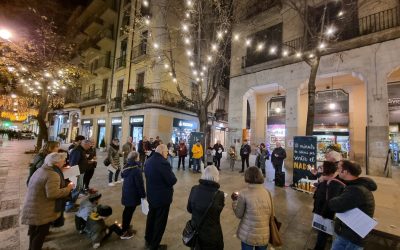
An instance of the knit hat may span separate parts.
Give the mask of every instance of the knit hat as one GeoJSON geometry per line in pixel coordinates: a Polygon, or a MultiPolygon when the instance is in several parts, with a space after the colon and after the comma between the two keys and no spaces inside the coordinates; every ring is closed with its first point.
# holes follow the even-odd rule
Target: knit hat
{"type": "Polygon", "coordinates": [[[112,208],[110,206],[104,205],[98,205],[97,208],[97,214],[98,212],[99,216],[106,217],[110,216],[112,213],[112,208]]]}
{"type": "Polygon", "coordinates": [[[99,200],[102,196],[102,194],[97,192],[96,193],[90,194],[89,197],[89,201],[92,202],[99,200]]]}

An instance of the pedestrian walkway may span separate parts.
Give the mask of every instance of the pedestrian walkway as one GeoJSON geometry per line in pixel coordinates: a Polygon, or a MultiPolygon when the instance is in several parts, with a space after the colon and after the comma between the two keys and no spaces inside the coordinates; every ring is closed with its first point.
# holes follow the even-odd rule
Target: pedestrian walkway
{"type": "MultiPolygon", "coordinates": [[[[19,224],[19,215],[26,191],[26,179],[28,172],[28,164],[32,156],[24,154],[25,150],[33,148],[34,141],[5,141],[0,149],[0,249],[27,249],[28,245],[27,226],[19,224]]],[[[283,249],[293,250],[312,249],[315,242],[315,232],[311,228],[312,207],[313,203],[312,196],[308,194],[292,190],[291,188],[277,188],[270,180],[274,170],[268,162],[267,167],[267,180],[265,184],[266,188],[271,191],[274,198],[276,215],[283,224],[281,230],[284,243],[283,249]]],[[[200,174],[194,174],[189,171],[176,170],[178,159],[174,159],[174,171],[178,179],[175,189],[173,202],[171,206],[167,227],[162,242],[168,245],[168,249],[186,249],[181,240],[181,233],[186,222],[191,216],[186,210],[187,201],[190,190],[193,185],[197,184],[200,174]]],[[[228,194],[221,217],[221,221],[224,237],[225,249],[234,250],[240,249],[240,242],[235,236],[236,231],[239,220],[234,216],[230,194],[245,187],[243,174],[238,173],[241,163],[237,161],[234,173],[230,170],[228,161],[224,160],[221,165],[222,169],[220,179],[221,190],[228,194]]],[[[112,206],[113,214],[106,222],[110,224],[116,221],[121,221],[123,208],[121,204],[121,183],[113,187],[107,187],[107,170],[102,164],[105,154],[98,152],[99,164],[93,177],[91,186],[99,190],[103,195],[100,203],[112,206]]],[[[91,249],[91,243],[84,235],[77,234],[74,227],[74,214],[66,213],[65,227],[52,229],[45,243],[44,247],[48,249],[91,249]]],[[[138,207],[132,220],[133,228],[137,230],[137,235],[129,240],[120,240],[114,234],[100,249],[144,249],[144,235],[146,218],[138,207]]],[[[291,174],[289,170],[286,179],[289,185],[291,174]]],[[[249,159],[254,163],[254,158],[249,159]]]]}

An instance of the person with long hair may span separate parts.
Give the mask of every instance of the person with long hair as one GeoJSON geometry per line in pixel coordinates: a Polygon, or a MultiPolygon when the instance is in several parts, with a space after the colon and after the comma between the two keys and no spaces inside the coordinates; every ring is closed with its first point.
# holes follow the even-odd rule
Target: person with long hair
{"type": "Polygon", "coordinates": [[[37,155],[35,155],[35,156],[30,164],[29,169],[29,174],[27,180],[27,187],[29,183],[29,181],[34,172],[42,166],[47,155],[54,152],[58,152],[60,148],[60,143],[57,141],[47,141],[49,142],[45,143],[39,151],[37,155]]]}

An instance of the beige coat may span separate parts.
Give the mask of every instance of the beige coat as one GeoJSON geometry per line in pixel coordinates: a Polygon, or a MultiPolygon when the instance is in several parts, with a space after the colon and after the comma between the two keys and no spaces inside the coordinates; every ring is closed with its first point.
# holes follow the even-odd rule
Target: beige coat
{"type": "Polygon", "coordinates": [[[66,197],[69,195],[70,191],[68,188],[60,188],[60,176],[50,166],[41,166],[32,176],[30,180],[22,212],[21,219],[22,224],[31,225],[43,225],[54,221],[62,214],[59,212],[55,212],[56,199],[66,197]]]}
{"type": "Polygon", "coordinates": [[[263,184],[249,184],[247,188],[241,191],[240,191],[238,199],[232,203],[234,212],[237,218],[241,219],[237,232],[237,237],[243,242],[249,245],[256,246],[264,246],[268,245],[270,232],[269,224],[272,211],[272,206],[270,196],[268,192],[264,187],[263,184]]]}

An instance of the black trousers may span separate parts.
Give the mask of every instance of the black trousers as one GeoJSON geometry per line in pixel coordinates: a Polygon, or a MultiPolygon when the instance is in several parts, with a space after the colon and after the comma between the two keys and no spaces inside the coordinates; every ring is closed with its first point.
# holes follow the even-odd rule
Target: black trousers
{"type": "Polygon", "coordinates": [[[166,227],[170,206],[170,205],[155,208],[150,205],[149,208],[149,212],[147,216],[145,236],[145,240],[149,245],[150,250],[154,250],[158,249],[159,246],[163,236],[166,227]]]}
{"type": "Polygon", "coordinates": [[[77,231],[85,230],[84,229],[86,225],[86,221],[82,218],[80,216],[79,218],[76,214],[75,217],[75,226],[77,231]]]}
{"type": "Polygon", "coordinates": [[[83,178],[83,183],[84,189],[89,189],[89,185],[92,178],[94,174],[95,168],[94,164],[93,166],[92,164],[91,167],[85,171],[83,178]]]}
{"type": "Polygon", "coordinates": [[[324,232],[318,230],[317,240],[316,244],[314,248],[314,250],[324,250],[325,248],[325,246],[328,240],[328,239],[332,236],[324,232]]]}
{"type": "Polygon", "coordinates": [[[281,164],[277,163],[279,164],[273,164],[274,170],[275,168],[275,173],[282,173],[282,162],[281,164]]]}
{"type": "Polygon", "coordinates": [[[220,166],[221,158],[217,157],[215,157],[215,161],[217,169],[220,169],[220,166]]]}
{"type": "Polygon", "coordinates": [[[180,168],[181,162],[182,164],[183,170],[185,170],[185,157],[187,156],[179,156],[178,165],[178,169],[180,168]]]}
{"type": "Polygon", "coordinates": [[[46,224],[37,226],[33,225],[29,225],[28,233],[29,237],[29,250],[41,250],[44,242],[45,238],[49,232],[49,230],[51,223],[46,224]]]}
{"type": "Polygon", "coordinates": [[[245,157],[242,157],[242,171],[241,169],[242,173],[244,170],[245,161],[248,169],[249,167],[249,156],[245,157]]]}
{"type": "Polygon", "coordinates": [[[135,206],[125,206],[123,211],[122,220],[122,231],[125,232],[129,229],[133,214],[136,208],[135,206]]]}

